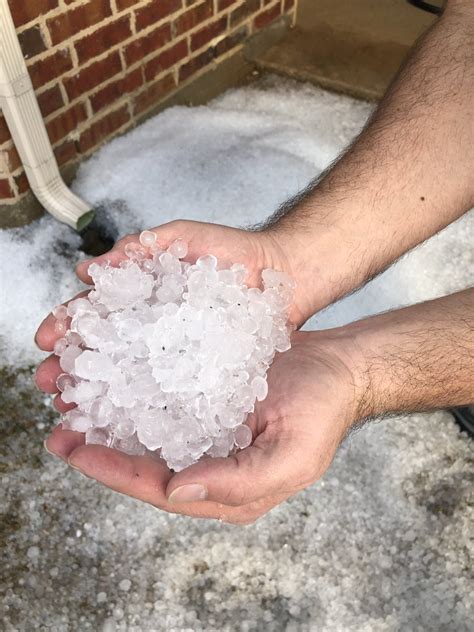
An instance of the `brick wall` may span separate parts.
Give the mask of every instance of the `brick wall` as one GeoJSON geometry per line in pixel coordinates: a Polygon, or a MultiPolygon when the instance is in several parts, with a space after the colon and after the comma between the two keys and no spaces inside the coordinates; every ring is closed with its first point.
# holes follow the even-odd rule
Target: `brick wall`
{"type": "MultiPolygon", "coordinates": [[[[21,45],[58,162],[62,166],[76,162],[94,151],[100,144],[133,125],[162,99],[207,70],[237,52],[251,34],[266,27],[283,14],[293,14],[297,0],[8,0],[21,45]]],[[[4,119],[0,113],[0,204],[11,204],[20,200],[30,189],[4,119]]]]}

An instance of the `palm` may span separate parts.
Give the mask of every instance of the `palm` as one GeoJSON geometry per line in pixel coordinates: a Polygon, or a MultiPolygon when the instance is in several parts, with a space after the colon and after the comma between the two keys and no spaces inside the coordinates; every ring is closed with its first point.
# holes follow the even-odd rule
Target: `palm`
{"type": "MultiPolygon", "coordinates": [[[[47,441],[48,448],[66,461],[70,458],[83,472],[115,490],[153,504],[165,510],[201,517],[219,517],[227,521],[238,523],[250,522],[319,478],[331,463],[333,456],[349,425],[351,401],[343,396],[347,391],[340,386],[350,382],[350,375],[344,363],[329,350],[316,347],[307,340],[315,334],[296,332],[293,337],[292,350],[277,356],[269,372],[269,395],[263,402],[259,403],[248,421],[255,438],[252,446],[227,459],[205,459],[176,475],[169,471],[164,463],[151,457],[132,457],[101,446],[85,446],[83,434],[62,430],[59,425],[47,441]],[[211,485],[221,486],[226,478],[229,465],[238,467],[240,477],[245,478],[245,471],[261,454],[282,467],[280,480],[274,482],[274,493],[245,502],[249,490],[242,486],[240,493],[234,482],[228,501],[188,503],[184,506],[170,506],[167,500],[169,489],[196,479],[208,479],[211,485]]],[[[52,383],[56,373],[55,366],[44,365],[38,372],[37,382],[44,389],[47,382],[52,383]]],[[[263,481],[265,472],[259,466],[259,473],[263,481]]],[[[257,484],[256,475],[249,485],[257,484]]]]}
{"type": "MultiPolygon", "coordinates": [[[[346,432],[351,419],[351,398],[343,396],[346,391],[341,388],[341,384],[349,384],[352,376],[343,361],[329,350],[319,349],[313,344],[308,344],[308,337],[315,335],[297,331],[293,337],[291,350],[283,354],[278,354],[268,374],[269,392],[268,397],[256,406],[256,410],[250,421],[256,436],[254,445],[265,445],[274,441],[290,446],[295,443],[305,448],[295,453],[295,471],[303,467],[309,478],[306,483],[316,480],[328,467],[336,449],[346,432]],[[302,463],[303,458],[307,459],[306,463],[302,463]]],[[[290,487],[287,491],[288,495],[298,490],[290,487]]]]}

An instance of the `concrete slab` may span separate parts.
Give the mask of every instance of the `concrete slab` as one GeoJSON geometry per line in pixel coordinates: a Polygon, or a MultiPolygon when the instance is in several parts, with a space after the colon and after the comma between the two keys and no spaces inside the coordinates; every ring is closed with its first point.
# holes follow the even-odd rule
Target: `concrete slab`
{"type": "Polygon", "coordinates": [[[425,31],[436,18],[414,7],[404,0],[300,0],[300,7],[296,26],[280,43],[261,55],[257,56],[255,60],[260,69],[275,72],[317,84],[329,89],[346,93],[365,99],[376,100],[381,97],[416,39],[425,31]]]}

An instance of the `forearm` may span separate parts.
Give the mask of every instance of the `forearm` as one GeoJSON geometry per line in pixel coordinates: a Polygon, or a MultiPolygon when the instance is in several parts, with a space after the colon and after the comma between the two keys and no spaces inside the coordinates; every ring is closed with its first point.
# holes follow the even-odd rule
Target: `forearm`
{"type": "Polygon", "coordinates": [[[354,289],[385,268],[405,252],[432,235],[463,214],[474,204],[473,170],[474,166],[474,2],[458,0],[450,3],[445,14],[422,39],[386,95],[366,128],[341,159],[298,201],[289,205],[276,215],[267,230],[290,254],[295,277],[307,288],[312,301],[308,315],[354,289]]]}
{"type": "Polygon", "coordinates": [[[375,316],[332,331],[328,334],[341,349],[350,349],[354,387],[356,395],[355,419],[395,412],[419,411],[474,403],[474,288],[448,296],[410,307],[375,316]]]}

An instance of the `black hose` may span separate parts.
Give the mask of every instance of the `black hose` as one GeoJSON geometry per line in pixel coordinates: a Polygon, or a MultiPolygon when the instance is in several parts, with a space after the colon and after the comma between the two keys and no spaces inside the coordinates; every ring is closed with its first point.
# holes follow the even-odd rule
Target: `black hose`
{"type": "Polygon", "coordinates": [[[409,3],[418,8],[437,15],[441,15],[443,11],[443,8],[432,4],[423,0],[408,0],[409,3]]]}

